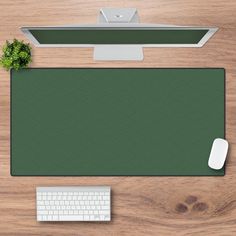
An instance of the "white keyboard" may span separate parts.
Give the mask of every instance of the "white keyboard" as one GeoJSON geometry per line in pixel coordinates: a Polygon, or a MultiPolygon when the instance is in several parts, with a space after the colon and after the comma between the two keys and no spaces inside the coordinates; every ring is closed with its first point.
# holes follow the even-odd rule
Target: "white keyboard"
{"type": "Polygon", "coordinates": [[[36,191],[37,205],[37,221],[111,221],[111,209],[110,204],[111,200],[111,192],[110,187],[106,186],[86,186],[80,187],[74,186],[76,187],[37,187],[36,191]]]}

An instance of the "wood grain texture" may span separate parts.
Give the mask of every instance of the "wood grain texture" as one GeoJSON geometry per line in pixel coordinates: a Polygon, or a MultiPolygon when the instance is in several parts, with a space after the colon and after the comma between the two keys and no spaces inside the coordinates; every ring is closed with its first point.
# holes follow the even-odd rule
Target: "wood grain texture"
{"type": "Polygon", "coordinates": [[[19,26],[57,25],[96,22],[99,8],[104,7],[136,7],[139,11],[141,21],[147,23],[161,23],[183,25],[210,26],[216,26],[220,28],[216,35],[202,48],[149,48],[144,50],[145,58],[143,62],[95,62],[92,58],[93,49],[89,48],[33,48],[33,60],[32,67],[224,67],[226,71],[226,137],[230,144],[230,148],[225,177],[219,177],[10,177],[10,170],[9,155],[10,145],[9,112],[10,108],[9,97],[9,73],[1,69],[0,74],[0,235],[77,235],[81,236],[140,235],[222,235],[230,236],[236,234],[236,74],[236,0],[206,0],[135,0],[131,1],[77,0],[0,0],[0,45],[2,46],[6,39],[18,38],[26,40],[19,30],[19,26]],[[35,217],[35,186],[63,185],[112,185],[112,223],[37,223],[35,217]]]}

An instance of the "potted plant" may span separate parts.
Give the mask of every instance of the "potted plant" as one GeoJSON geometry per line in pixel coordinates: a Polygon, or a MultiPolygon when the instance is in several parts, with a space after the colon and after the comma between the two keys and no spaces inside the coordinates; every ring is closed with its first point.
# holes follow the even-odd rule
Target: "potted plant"
{"type": "Polygon", "coordinates": [[[6,42],[2,49],[3,54],[0,59],[0,62],[1,66],[7,70],[12,69],[19,70],[19,69],[28,67],[28,66],[32,60],[31,53],[31,48],[29,44],[25,43],[23,42],[25,41],[20,41],[16,39],[14,39],[13,42],[6,41],[6,42]]]}

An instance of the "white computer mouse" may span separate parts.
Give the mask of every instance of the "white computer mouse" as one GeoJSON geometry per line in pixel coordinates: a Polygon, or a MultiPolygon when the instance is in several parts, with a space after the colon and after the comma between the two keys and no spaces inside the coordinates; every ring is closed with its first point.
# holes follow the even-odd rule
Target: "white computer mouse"
{"type": "Polygon", "coordinates": [[[208,166],[213,169],[219,170],[220,169],[223,167],[226,159],[228,148],[228,143],[225,139],[217,138],[216,138],[213,143],[209,158],[208,162],[208,166]]]}

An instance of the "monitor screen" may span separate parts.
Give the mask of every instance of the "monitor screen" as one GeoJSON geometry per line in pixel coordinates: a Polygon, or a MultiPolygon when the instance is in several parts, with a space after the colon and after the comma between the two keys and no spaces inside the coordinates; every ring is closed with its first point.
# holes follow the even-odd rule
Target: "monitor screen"
{"type": "Polygon", "coordinates": [[[187,27],[138,27],[140,26],[132,27],[125,27],[85,26],[77,27],[21,27],[22,31],[37,45],[41,46],[72,45],[136,45],[150,45],[155,46],[166,45],[171,46],[180,45],[196,45],[200,42],[207,41],[216,30],[211,28],[187,27]]]}
{"type": "Polygon", "coordinates": [[[198,43],[207,32],[208,30],[199,30],[179,29],[181,30],[173,29],[149,29],[141,28],[137,29],[133,28],[114,28],[110,29],[104,28],[77,28],[75,29],[35,29],[29,30],[31,34],[35,37],[40,44],[194,44],[198,43]]]}

